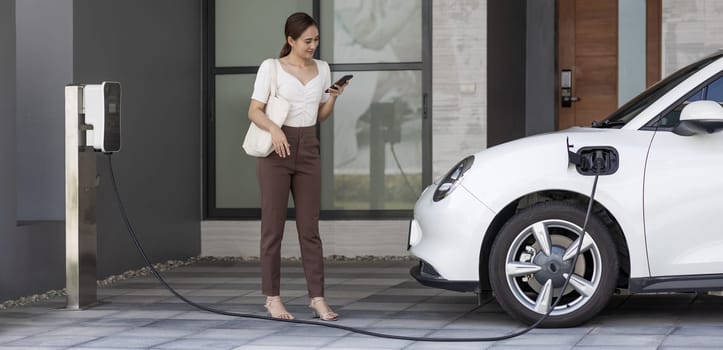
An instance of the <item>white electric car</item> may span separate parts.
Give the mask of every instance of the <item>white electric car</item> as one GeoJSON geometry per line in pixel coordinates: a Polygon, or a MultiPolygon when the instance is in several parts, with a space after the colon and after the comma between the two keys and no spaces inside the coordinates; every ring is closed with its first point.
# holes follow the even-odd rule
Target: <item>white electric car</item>
{"type": "Polygon", "coordinates": [[[723,229],[718,216],[723,214],[723,50],[674,73],[645,91],[604,120],[589,127],[577,127],[548,134],[527,137],[490,148],[464,158],[443,177],[425,189],[416,203],[409,231],[408,249],[421,262],[411,270],[411,275],[424,285],[459,291],[492,291],[503,310],[523,322],[534,323],[548,311],[557,297],[561,298],[542,325],[548,327],[568,327],[584,323],[603,309],[616,289],[628,289],[631,293],[723,290],[723,229]],[[571,266],[577,251],[596,172],[600,173],[590,217],[576,264],[571,266]],[[565,290],[561,290],[570,271],[574,271],[565,290]]]}

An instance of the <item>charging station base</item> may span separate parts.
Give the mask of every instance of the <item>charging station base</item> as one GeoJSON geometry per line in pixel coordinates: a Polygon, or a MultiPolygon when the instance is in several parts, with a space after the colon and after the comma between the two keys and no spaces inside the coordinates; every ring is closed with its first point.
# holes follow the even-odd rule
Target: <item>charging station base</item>
{"type": "Polygon", "coordinates": [[[65,176],[66,228],[66,282],[67,300],[66,309],[76,310],[90,307],[97,304],[97,273],[96,269],[97,251],[96,204],[96,189],[98,185],[98,180],[96,168],[96,155],[92,147],[85,147],[84,118],[82,96],[82,86],[66,86],[65,91],[65,115],[65,176]]]}

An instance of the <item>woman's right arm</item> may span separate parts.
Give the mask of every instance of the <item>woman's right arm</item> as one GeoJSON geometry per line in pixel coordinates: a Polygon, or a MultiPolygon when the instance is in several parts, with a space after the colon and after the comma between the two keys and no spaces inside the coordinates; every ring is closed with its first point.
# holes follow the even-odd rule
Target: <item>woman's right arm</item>
{"type": "Polygon", "coordinates": [[[280,157],[284,158],[290,154],[290,146],[284,133],[279,126],[276,125],[265,113],[265,104],[252,98],[251,100],[248,112],[248,118],[260,128],[267,131],[271,134],[273,146],[275,151],[280,157]]]}

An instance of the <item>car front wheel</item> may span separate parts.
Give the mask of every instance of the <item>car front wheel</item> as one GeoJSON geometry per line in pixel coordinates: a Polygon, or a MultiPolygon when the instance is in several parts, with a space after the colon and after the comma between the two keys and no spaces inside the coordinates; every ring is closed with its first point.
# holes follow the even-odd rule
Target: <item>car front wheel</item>
{"type": "Polygon", "coordinates": [[[618,271],[618,264],[615,247],[607,228],[594,214],[589,219],[579,258],[573,269],[572,264],[578,246],[586,213],[584,209],[565,202],[545,202],[536,204],[517,213],[503,227],[494,241],[490,256],[489,267],[490,281],[497,300],[507,313],[524,322],[531,324],[539,320],[549,309],[558,297],[562,297],[541,327],[569,327],[578,325],[590,319],[603,309],[608,302],[614,290],[618,271]],[[563,292],[562,288],[571,268],[573,272],[567,287],[563,292]]]}

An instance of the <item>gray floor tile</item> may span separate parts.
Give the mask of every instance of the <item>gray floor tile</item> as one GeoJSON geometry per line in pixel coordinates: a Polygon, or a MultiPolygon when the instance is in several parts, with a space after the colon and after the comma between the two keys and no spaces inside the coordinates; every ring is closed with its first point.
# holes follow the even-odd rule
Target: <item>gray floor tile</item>
{"type": "Polygon", "coordinates": [[[340,337],[345,336],[351,334],[351,332],[339,329],[320,326],[308,325],[297,325],[289,328],[283,331],[283,334],[288,336],[309,337],[307,336],[322,337],[340,337]]]}
{"type": "Polygon", "coordinates": [[[33,326],[11,325],[6,323],[2,323],[2,327],[0,327],[0,335],[5,336],[28,336],[40,334],[49,332],[57,328],[56,327],[44,326],[33,326]]]}
{"type": "Polygon", "coordinates": [[[304,337],[303,341],[297,336],[291,336],[280,334],[275,334],[272,336],[266,337],[249,342],[248,345],[265,346],[278,346],[276,347],[291,346],[322,347],[334,341],[335,337],[304,337]]]}
{"type": "Polygon", "coordinates": [[[179,329],[194,330],[201,330],[211,328],[221,325],[228,321],[212,320],[186,320],[167,319],[156,321],[147,325],[147,327],[162,328],[179,329]]]}
{"type": "Polygon", "coordinates": [[[315,350],[319,347],[313,347],[298,345],[300,346],[289,346],[267,345],[245,345],[232,349],[235,350],[315,350]]]}
{"type": "Polygon", "coordinates": [[[200,349],[217,350],[227,350],[232,349],[244,344],[246,341],[223,339],[197,339],[182,339],[173,341],[156,346],[152,349],[189,349],[196,350],[200,349]]]}
{"type": "MultiPolygon", "coordinates": [[[[245,340],[249,341],[271,335],[278,332],[276,329],[207,329],[193,335],[192,338],[197,339],[218,339],[241,340],[245,340]]],[[[284,333],[288,333],[285,330],[284,333]]]]}
{"type": "Polygon", "coordinates": [[[363,336],[348,336],[330,343],[326,345],[326,347],[333,348],[340,348],[344,349],[353,348],[382,349],[402,349],[411,344],[411,341],[376,338],[363,336]]]}
{"type": "Polygon", "coordinates": [[[674,329],[670,334],[674,335],[687,336],[719,336],[723,335],[723,322],[719,325],[707,325],[685,326],[679,326],[674,329]]]}
{"type": "Polygon", "coordinates": [[[538,347],[539,346],[569,346],[571,347],[578,343],[585,335],[583,334],[530,334],[528,333],[511,339],[500,341],[497,345],[522,345],[538,347]]]}
{"type": "Polygon", "coordinates": [[[121,348],[148,348],[160,345],[175,340],[174,338],[141,337],[122,337],[112,336],[102,338],[83,344],[83,347],[98,347],[121,348]]]}
{"type": "Polygon", "coordinates": [[[146,318],[161,319],[167,319],[185,313],[182,311],[173,310],[169,311],[162,311],[156,310],[152,311],[148,310],[141,310],[137,308],[134,310],[130,310],[117,313],[111,315],[107,318],[127,319],[142,319],[146,318]]]}
{"type": "MultiPolygon", "coordinates": [[[[502,345],[497,343],[486,349],[493,350],[526,350],[531,347],[528,345],[502,345]]],[[[560,350],[575,349],[571,346],[557,345],[538,345],[540,346],[535,346],[534,350],[560,350]]]]}
{"type": "Polygon", "coordinates": [[[665,335],[669,334],[675,330],[675,326],[671,325],[653,325],[651,326],[643,324],[638,325],[616,326],[607,324],[609,325],[599,326],[591,330],[590,334],[598,334],[602,335],[613,334],[623,335],[627,334],[650,335],[665,335]]]}
{"type": "Polygon", "coordinates": [[[83,336],[61,335],[57,336],[39,335],[40,336],[28,337],[5,344],[11,346],[44,346],[67,347],[73,346],[91,341],[98,338],[91,336],[83,336]]]}
{"type": "Polygon", "coordinates": [[[192,296],[219,296],[236,297],[240,297],[255,290],[249,290],[245,291],[236,289],[221,289],[203,288],[205,289],[200,289],[185,293],[181,293],[182,295],[191,297],[192,296]]]}
{"type": "Polygon", "coordinates": [[[65,347],[55,347],[33,346],[8,346],[2,345],[1,347],[0,345],[0,350],[52,350],[65,349],[65,347]]]}
{"type": "Polygon", "coordinates": [[[386,319],[376,324],[375,323],[375,327],[382,328],[395,328],[404,329],[408,328],[421,329],[432,329],[436,330],[441,328],[450,322],[446,320],[432,319],[386,319]]]}
{"type": "MultiPolygon", "coordinates": [[[[183,304],[163,289],[150,277],[140,277],[99,288],[99,295],[106,303],[81,311],[62,310],[66,300],[59,298],[23,307],[0,311],[0,348],[104,349],[108,348],[203,349],[346,349],[530,349],[626,349],[665,349],[720,348],[723,343],[723,298],[699,293],[630,296],[616,295],[610,305],[599,315],[583,326],[563,329],[536,329],[521,337],[505,341],[478,343],[462,342],[446,343],[405,341],[374,338],[334,328],[309,326],[216,315],[183,304]]],[[[526,326],[508,316],[493,299],[485,298],[479,308],[475,294],[439,290],[422,286],[408,275],[409,262],[335,262],[327,265],[327,300],[342,318],[333,325],[358,327],[376,332],[406,336],[463,337],[488,337],[509,334],[526,326]]],[[[185,266],[164,273],[184,295],[207,306],[230,312],[265,315],[257,261],[237,264],[185,266]]],[[[282,294],[289,310],[301,320],[311,320],[303,270],[298,262],[285,262],[282,271],[282,294]]]]}
{"type": "Polygon", "coordinates": [[[17,335],[0,335],[0,345],[7,343],[13,342],[26,337],[27,336],[17,335]]]}
{"type": "Polygon", "coordinates": [[[114,337],[145,337],[168,338],[180,338],[194,335],[199,332],[194,329],[173,329],[153,327],[135,327],[113,334],[114,337]]]}
{"type": "Polygon", "coordinates": [[[416,342],[403,349],[405,350],[437,350],[441,349],[450,350],[482,350],[490,348],[494,343],[474,342],[460,342],[448,343],[426,342],[416,342]]]}
{"type": "Polygon", "coordinates": [[[156,319],[148,318],[104,318],[100,319],[92,320],[77,324],[77,326],[100,326],[123,327],[141,327],[157,321],[156,319]]]}
{"type": "Polygon", "coordinates": [[[723,345],[723,335],[714,336],[710,335],[668,335],[662,343],[662,345],[667,346],[692,347],[705,347],[716,348],[720,349],[723,345]]]}
{"type": "Polygon", "coordinates": [[[373,310],[396,311],[400,311],[409,308],[415,304],[411,303],[383,303],[361,302],[356,302],[345,306],[340,310],[373,310]]]}
{"type": "Polygon", "coordinates": [[[578,344],[584,346],[592,345],[593,346],[628,346],[635,347],[640,346],[653,347],[661,345],[666,336],[662,335],[657,335],[637,334],[633,336],[610,334],[606,334],[602,335],[589,335],[584,337],[578,344]]]}
{"type": "Polygon", "coordinates": [[[238,317],[226,315],[221,315],[204,311],[190,311],[183,313],[179,314],[172,317],[169,319],[197,320],[221,320],[223,321],[236,319],[238,317]]]}
{"type": "Polygon", "coordinates": [[[66,327],[58,328],[52,331],[43,334],[49,336],[82,336],[101,337],[120,333],[130,328],[128,327],[116,326],[104,327],[82,326],[84,327],[76,326],[72,326],[70,327],[66,327]]]}

